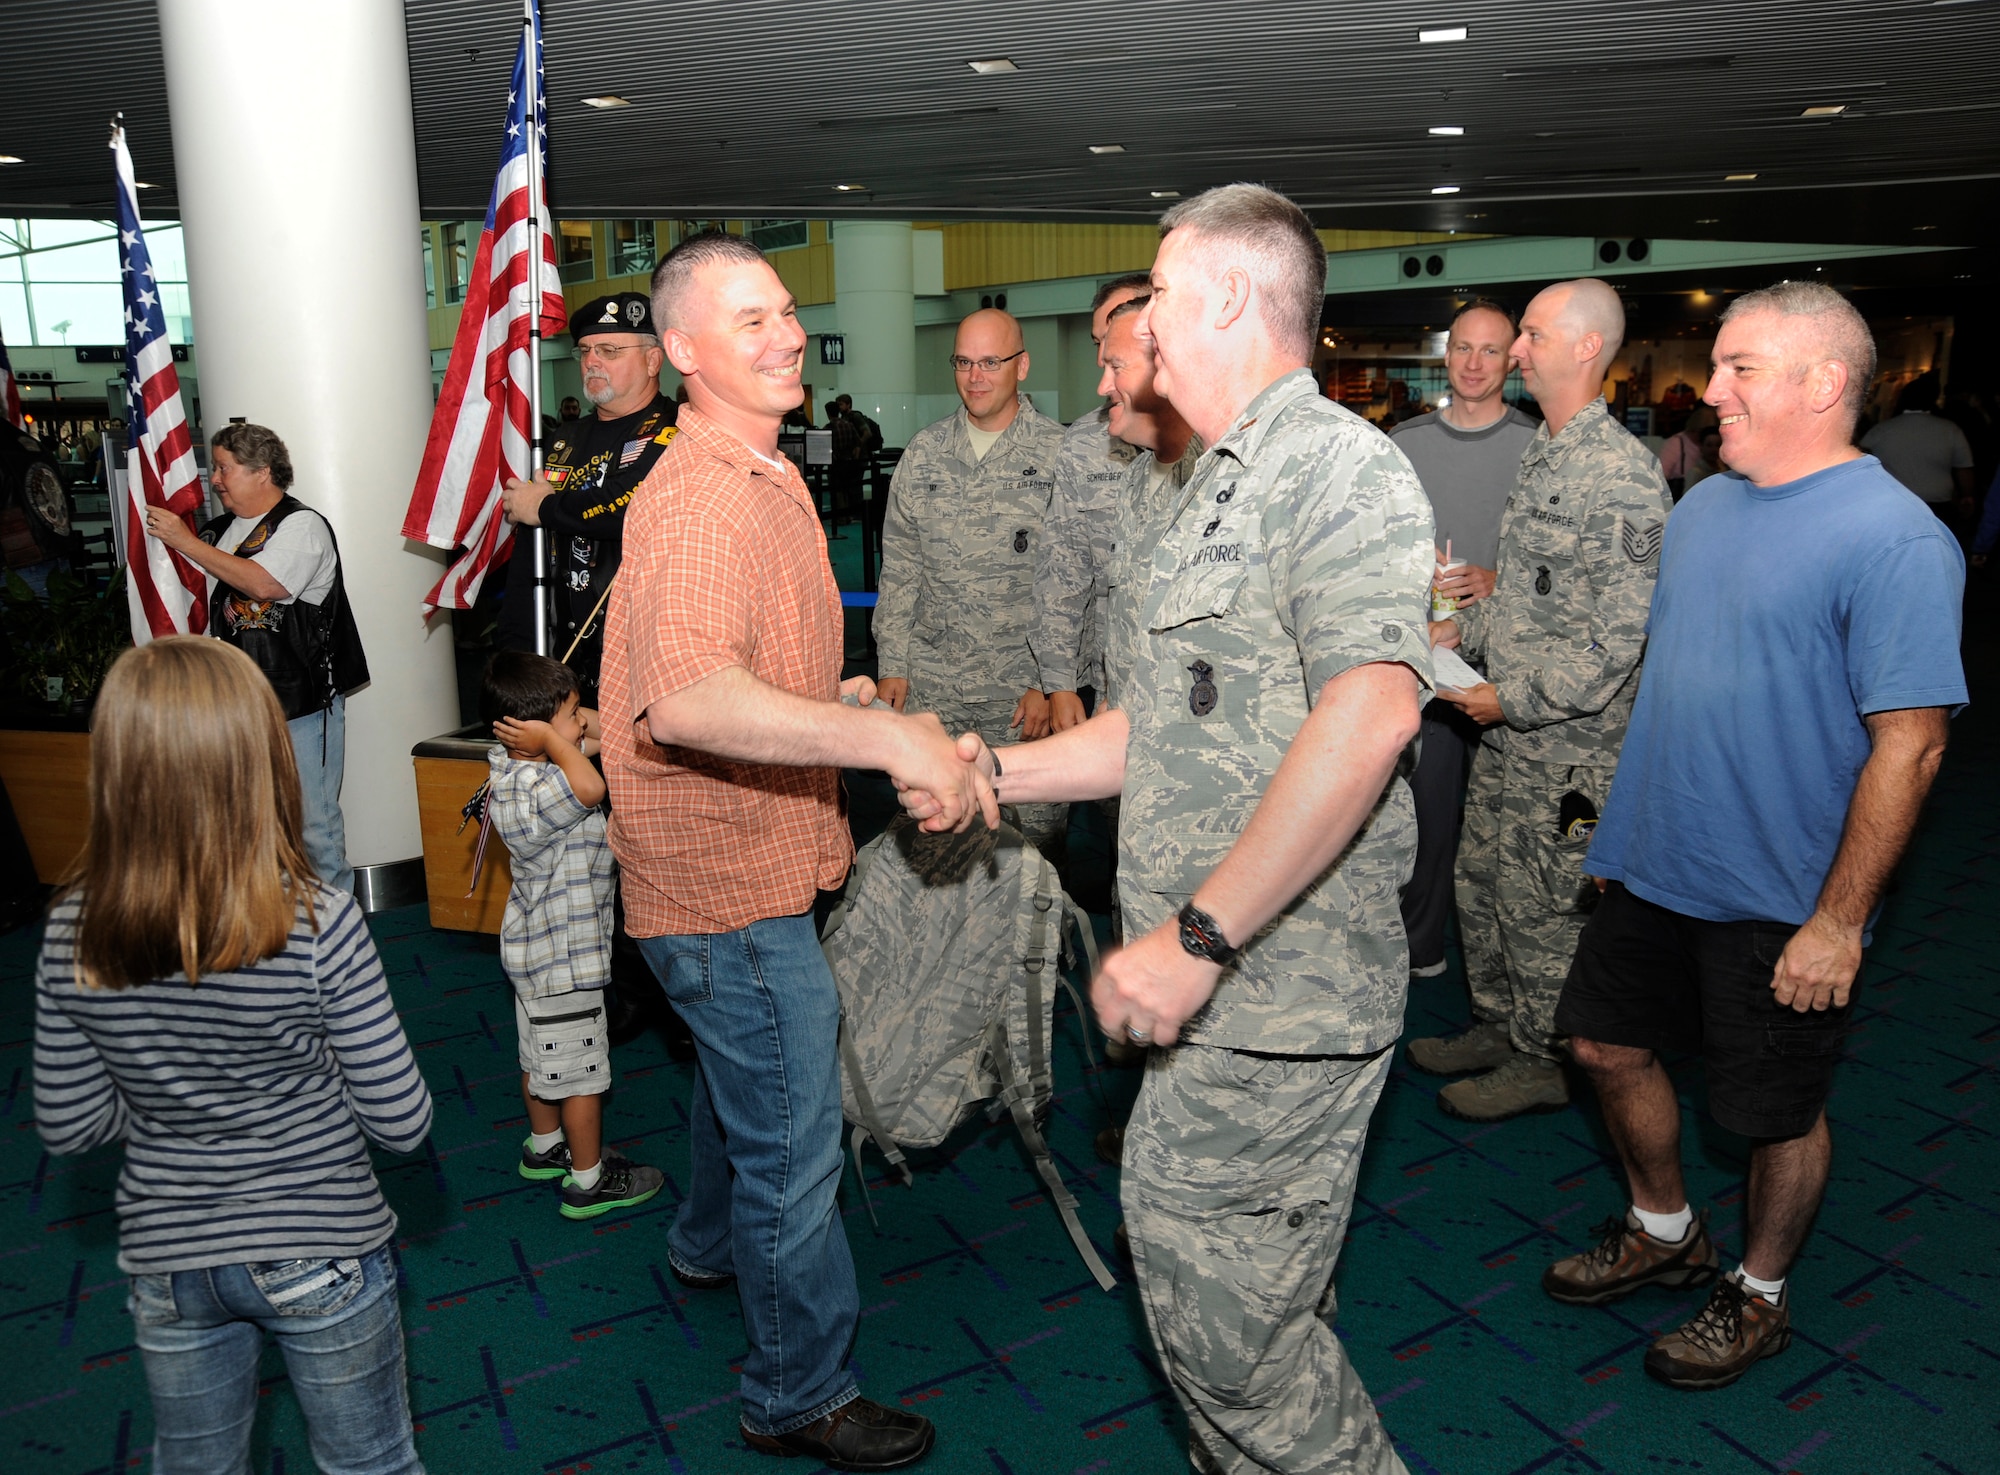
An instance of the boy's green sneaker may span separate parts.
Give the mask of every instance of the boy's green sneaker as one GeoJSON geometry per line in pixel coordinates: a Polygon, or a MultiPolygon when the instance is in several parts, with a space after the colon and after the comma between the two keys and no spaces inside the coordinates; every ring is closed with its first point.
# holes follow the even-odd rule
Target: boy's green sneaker
{"type": "Polygon", "coordinates": [[[586,1219],[614,1209],[638,1205],[655,1196],[665,1184],[663,1174],[656,1168],[613,1159],[607,1153],[599,1180],[594,1188],[586,1189],[577,1184],[573,1174],[564,1177],[559,1208],[562,1216],[573,1219],[586,1219]]]}

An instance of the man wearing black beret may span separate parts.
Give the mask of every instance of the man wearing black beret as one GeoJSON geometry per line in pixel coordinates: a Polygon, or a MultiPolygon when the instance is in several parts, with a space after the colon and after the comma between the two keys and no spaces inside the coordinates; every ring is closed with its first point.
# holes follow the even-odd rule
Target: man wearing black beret
{"type": "MultiPolygon", "coordinates": [[[[581,630],[590,631],[568,663],[578,679],[583,705],[594,708],[602,642],[602,616],[590,619],[621,560],[623,516],[632,495],[672,437],[677,406],[658,389],[663,356],[645,293],[625,292],[595,299],[578,309],[569,320],[585,394],[595,413],[559,424],[546,446],[544,476],[533,481],[510,480],[503,491],[506,517],[518,527],[545,527],[549,557],[551,655],[560,659],[581,630]]],[[[502,649],[533,650],[533,591],[532,540],[517,534],[497,640],[502,649]]]]}

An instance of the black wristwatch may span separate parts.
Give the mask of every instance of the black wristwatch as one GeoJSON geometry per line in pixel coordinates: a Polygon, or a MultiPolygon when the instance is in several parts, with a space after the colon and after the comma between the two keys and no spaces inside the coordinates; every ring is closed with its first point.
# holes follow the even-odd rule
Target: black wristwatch
{"type": "Polygon", "coordinates": [[[1190,902],[1178,912],[1180,944],[1187,953],[1226,967],[1237,958],[1239,949],[1229,944],[1215,920],[1190,902]]]}

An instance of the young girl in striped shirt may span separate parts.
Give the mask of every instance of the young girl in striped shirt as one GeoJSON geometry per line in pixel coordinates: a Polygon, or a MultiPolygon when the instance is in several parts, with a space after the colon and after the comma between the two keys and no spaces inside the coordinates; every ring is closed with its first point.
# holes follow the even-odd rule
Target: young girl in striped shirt
{"type": "Polygon", "coordinates": [[[243,653],[214,639],[174,636],[125,653],[108,674],[92,722],[89,839],[50,914],[36,977],[35,1094],[38,1130],[51,1153],[78,1153],[115,1140],[126,1144],[117,1197],[121,1268],[131,1276],[130,1307],[152,1397],[157,1475],[247,1473],[263,1333],[277,1338],[319,1468],[377,1475],[422,1475],[412,1438],[392,1241],[396,1225],[371,1168],[366,1142],[408,1153],[427,1135],[433,1110],[355,898],[320,885],[301,845],[301,788],[282,712],[267,682],[243,653]]]}

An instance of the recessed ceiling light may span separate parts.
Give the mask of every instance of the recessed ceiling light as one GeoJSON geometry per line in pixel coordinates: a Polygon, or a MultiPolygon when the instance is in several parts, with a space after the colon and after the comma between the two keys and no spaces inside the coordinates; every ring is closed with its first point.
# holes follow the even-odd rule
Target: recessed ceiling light
{"type": "Polygon", "coordinates": [[[136,189],[148,190],[159,187],[154,184],[147,182],[140,181],[135,183],[136,189]]]}
{"type": "Polygon", "coordinates": [[[1913,226],[1912,229],[1918,231],[1932,231],[1938,228],[1933,224],[1920,225],[1913,226]]]}
{"type": "Polygon", "coordinates": [[[1486,212],[1471,212],[1464,217],[1468,220],[1475,220],[1488,218],[1486,212]]]}
{"type": "Polygon", "coordinates": [[[1432,188],[1430,192],[1434,195],[1451,195],[1460,192],[1460,187],[1453,185],[1440,185],[1432,188]]]}
{"type": "Polygon", "coordinates": [[[987,75],[1013,73],[1019,70],[1016,64],[1009,58],[991,58],[987,59],[970,60],[967,64],[976,74],[987,75]]]}
{"type": "Polygon", "coordinates": [[[1435,136],[1462,136],[1465,130],[1462,126],[1444,125],[1428,127],[1428,133],[1435,136]]]}
{"type": "Polygon", "coordinates": [[[606,94],[587,97],[581,99],[584,105],[597,109],[614,109],[632,106],[630,101],[624,97],[613,94],[606,94]]]}
{"type": "Polygon", "coordinates": [[[1847,105],[1821,105],[1809,106],[1803,109],[1799,116],[1806,118],[1827,117],[1838,116],[1846,111],[1847,105]]]}
{"type": "Polygon", "coordinates": [[[1151,190],[1150,197],[1156,199],[1176,199],[1181,197],[1181,192],[1177,190],[1151,190]]]}
{"type": "Polygon", "coordinates": [[[832,187],[835,192],[856,192],[865,190],[866,186],[858,183],[840,183],[832,187]]]}
{"type": "Polygon", "coordinates": [[[1725,176],[1725,182],[1745,182],[1754,180],[1759,177],[1754,171],[1745,173],[1733,173],[1725,176]]]}
{"type": "Polygon", "coordinates": [[[0,154],[0,165],[12,164],[16,164],[24,162],[22,158],[10,155],[0,154]]]}
{"type": "Polygon", "coordinates": [[[1125,147],[1121,144],[1100,144],[1089,146],[1089,152],[1095,155],[1121,154],[1125,152],[1125,147]]]}
{"type": "Polygon", "coordinates": [[[1697,218],[1694,223],[1701,225],[1710,225],[1719,223],[1719,218],[1715,217],[1697,218]]]}
{"type": "Polygon", "coordinates": [[[1420,29],[1419,40],[1421,44],[1432,44],[1465,41],[1468,37],[1468,29],[1464,26],[1438,28],[1420,29]]]}

